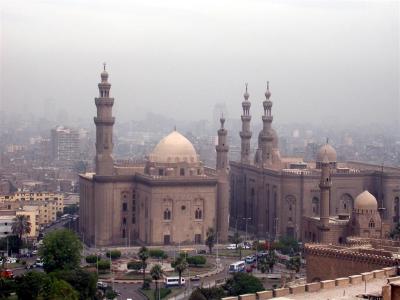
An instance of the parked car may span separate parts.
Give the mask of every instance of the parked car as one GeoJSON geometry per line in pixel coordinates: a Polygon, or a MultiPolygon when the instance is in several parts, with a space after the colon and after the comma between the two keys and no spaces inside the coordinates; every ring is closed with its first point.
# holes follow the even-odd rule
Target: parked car
{"type": "Polygon", "coordinates": [[[247,264],[250,264],[256,261],[256,257],[253,255],[249,256],[248,255],[245,259],[245,260],[247,264]]]}
{"type": "Polygon", "coordinates": [[[8,257],[7,256],[6,263],[10,264],[15,263],[17,262],[17,258],[13,257],[8,257]]]}
{"type": "Polygon", "coordinates": [[[98,281],[97,284],[97,288],[100,289],[104,290],[108,288],[108,284],[104,282],[100,281],[98,281]]]}
{"type": "Polygon", "coordinates": [[[43,268],[44,264],[44,262],[39,258],[38,258],[35,263],[35,266],[38,267],[43,268]]]}
{"type": "Polygon", "coordinates": [[[235,250],[236,249],[236,245],[235,244],[232,244],[228,245],[226,249],[231,250],[235,250]]]}
{"type": "Polygon", "coordinates": [[[191,276],[190,281],[195,282],[200,281],[200,276],[196,275],[192,277],[191,276]]]}

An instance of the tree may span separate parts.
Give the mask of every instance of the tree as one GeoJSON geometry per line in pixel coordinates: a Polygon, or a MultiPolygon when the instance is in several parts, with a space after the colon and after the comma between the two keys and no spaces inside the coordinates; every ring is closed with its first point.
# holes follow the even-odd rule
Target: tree
{"type": "Polygon", "coordinates": [[[301,260],[299,256],[294,256],[296,257],[291,257],[289,261],[287,261],[286,266],[288,270],[292,270],[296,272],[297,274],[300,270],[301,264],[301,260]]]}
{"type": "Polygon", "coordinates": [[[267,272],[268,270],[269,272],[269,264],[267,262],[267,257],[263,257],[259,259],[258,258],[258,263],[257,268],[263,273],[267,272]]]}
{"type": "Polygon", "coordinates": [[[232,241],[235,245],[236,251],[238,250],[238,243],[239,245],[242,241],[242,239],[237,231],[236,231],[233,236],[232,241]]]}
{"type": "Polygon", "coordinates": [[[46,284],[50,284],[47,281],[49,280],[48,276],[44,273],[35,271],[30,271],[20,276],[16,277],[16,293],[19,299],[29,300],[33,300],[37,299],[40,293],[43,292],[43,289],[46,284]]]}
{"type": "Polygon", "coordinates": [[[163,271],[160,265],[158,264],[156,264],[151,268],[150,273],[150,274],[152,278],[155,282],[156,288],[155,292],[156,294],[154,298],[160,300],[156,295],[158,295],[158,280],[161,279],[162,275],[163,275],[163,271]]]}
{"type": "Polygon", "coordinates": [[[9,278],[0,277],[0,299],[8,299],[8,298],[11,294],[11,293],[15,292],[15,284],[14,280],[8,279],[9,278]]]}
{"type": "Polygon", "coordinates": [[[91,255],[87,255],[85,259],[88,264],[93,264],[97,263],[100,259],[100,257],[96,255],[92,254],[91,255]]]}
{"type": "Polygon", "coordinates": [[[79,294],[79,299],[84,300],[89,299],[93,299],[96,294],[97,288],[97,277],[96,273],[90,272],[81,268],[70,270],[62,270],[54,272],[49,274],[60,280],[63,280],[70,284],[79,294]]]}
{"type": "Polygon", "coordinates": [[[97,262],[97,266],[98,270],[103,271],[104,274],[104,271],[109,270],[110,270],[110,261],[108,260],[100,260],[97,262]]]}
{"type": "Polygon", "coordinates": [[[245,273],[237,273],[232,276],[234,277],[229,278],[224,286],[224,289],[227,290],[230,296],[237,296],[243,294],[247,294],[259,292],[264,290],[263,285],[259,279],[249,274],[245,273]]]}
{"type": "Polygon", "coordinates": [[[186,260],[185,256],[181,255],[183,256],[179,256],[171,265],[179,275],[179,287],[181,287],[181,281],[182,273],[188,268],[188,264],[186,260]]]}
{"type": "Polygon", "coordinates": [[[28,217],[24,215],[17,215],[12,226],[12,230],[13,234],[17,235],[19,240],[19,249],[22,243],[22,236],[25,234],[29,234],[31,230],[31,224],[29,221],[28,217]]]}
{"type": "Polygon", "coordinates": [[[79,299],[79,295],[77,291],[68,283],[66,281],[57,279],[55,278],[51,278],[45,285],[41,294],[41,299],[64,300],[77,300],[79,299]]]}
{"type": "Polygon", "coordinates": [[[79,239],[76,234],[69,230],[65,229],[59,229],[51,232],[47,234],[43,240],[43,245],[39,249],[39,255],[42,259],[44,263],[44,270],[47,272],[51,272],[57,270],[65,270],[78,268],[80,264],[82,245],[79,239]]]}
{"type": "Polygon", "coordinates": [[[189,300],[208,300],[203,294],[200,290],[199,288],[195,290],[191,293],[191,294],[189,298],[189,300]]]}
{"type": "Polygon", "coordinates": [[[209,250],[210,255],[212,252],[212,248],[214,247],[215,241],[215,232],[213,228],[211,227],[209,227],[206,233],[206,237],[205,244],[208,246],[209,250]]]}
{"type": "Polygon", "coordinates": [[[147,266],[147,264],[146,262],[149,257],[149,253],[148,249],[144,246],[142,246],[139,251],[138,254],[139,258],[142,262],[143,272],[143,285],[145,281],[145,270],[147,266]]]}
{"type": "Polygon", "coordinates": [[[203,256],[197,255],[199,256],[190,256],[186,259],[189,265],[198,266],[207,264],[206,263],[206,258],[203,256]]]}

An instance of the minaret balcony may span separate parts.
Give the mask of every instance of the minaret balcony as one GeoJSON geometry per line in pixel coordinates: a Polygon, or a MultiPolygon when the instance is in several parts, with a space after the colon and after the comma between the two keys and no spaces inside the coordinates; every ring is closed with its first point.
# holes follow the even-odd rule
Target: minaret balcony
{"type": "Polygon", "coordinates": [[[240,135],[241,138],[246,138],[250,139],[252,135],[252,132],[242,131],[241,131],[239,135],[240,135]]]}
{"type": "Polygon", "coordinates": [[[262,120],[265,122],[270,122],[270,124],[273,120],[273,116],[264,115],[263,117],[262,115],[262,120]]]}
{"type": "Polygon", "coordinates": [[[250,122],[251,120],[251,116],[249,115],[243,115],[242,114],[241,119],[244,123],[245,121],[250,122]]]}
{"type": "Polygon", "coordinates": [[[108,118],[104,118],[94,117],[94,123],[97,125],[113,125],[115,122],[115,117],[108,118]]]}
{"type": "Polygon", "coordinates": [[[95,98],[95,102],[96,106],[113,106],[114,102],[114,98],[104,97],[98,97],[100,98],[95,98]]]}
{"type": "Polygon", "coordinates": [[[229,150],[229,146],[225,145],[216,145],[216,151],[219,152],[228,152],[229,150]]]}

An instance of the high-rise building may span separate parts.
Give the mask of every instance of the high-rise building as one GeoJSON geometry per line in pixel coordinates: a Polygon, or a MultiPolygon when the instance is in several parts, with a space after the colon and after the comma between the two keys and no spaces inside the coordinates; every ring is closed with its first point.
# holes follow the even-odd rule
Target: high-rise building
{"type": "Polygon", "coordinates": [[[65,126],[59,126],[51,130],[51,148],[52,160],[56,162],[67,163],[72,163],[78,161],[80,156],[80,150],[79,131],[74,129],[63,127],[65,126]]]}

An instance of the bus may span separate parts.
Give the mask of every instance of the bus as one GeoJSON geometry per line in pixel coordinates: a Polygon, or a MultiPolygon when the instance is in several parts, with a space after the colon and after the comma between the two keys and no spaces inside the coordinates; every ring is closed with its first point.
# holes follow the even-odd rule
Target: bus
{"type": "MultiPolygon", "coordinates": [[[[166,277],[164,280],[165,287],[179,286],[179,276],[174,276],[170,277],[166,277]]],[[[181,279],[181,285],[185,285],[185,280],[182,276],[181,279]]]]}
{"type": "Polygon", "coordinates": [[[245,265],[246,265],[245,261],[238,261],[229,265],[229,270],[228,268],[229,273],[243,272],[245,269],[245,265]]]}

